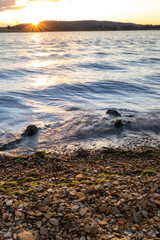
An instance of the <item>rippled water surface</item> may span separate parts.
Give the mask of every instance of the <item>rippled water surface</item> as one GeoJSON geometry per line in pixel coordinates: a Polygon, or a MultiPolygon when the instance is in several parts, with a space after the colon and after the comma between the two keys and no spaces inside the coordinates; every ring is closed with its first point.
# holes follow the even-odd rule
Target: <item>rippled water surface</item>
{"type": "Polygon", "coordinates": [[[36,124],[40,129],[38,134],[32,137],[26,137],[22,142],[13,145],[11,152],[26,152],[39,149],[51,149],[63,147],[83,146],[92,147],[111,146],[130,147],[147,145],[150,146],[159,146],[160,136],[160,40],[160,31],[127,31],[123,32],[61,32],[39,33],[0,33],[0,75],[0,147],[9,142],[21,137],[22,133],[29,124],[36,124]],[[105,113],[110,108],[116,109],[121,115],[121,117],[115,117],[105,113]],[[117,118],[122,120],[124,126],[121,128],[116,128],[114,124],[117,118]]]}

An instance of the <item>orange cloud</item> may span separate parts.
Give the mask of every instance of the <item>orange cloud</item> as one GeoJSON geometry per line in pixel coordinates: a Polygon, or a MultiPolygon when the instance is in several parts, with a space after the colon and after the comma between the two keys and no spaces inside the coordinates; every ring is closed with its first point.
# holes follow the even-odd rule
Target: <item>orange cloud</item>
{"type": "MultiPolygon", "coordinates": [[[[16,10],[24,8],[29,2],[41,2],[45,0],[0,0],[0,11],[12,10],[16,10]]],[[[46,0],[49,2],[59,2],[59,0],[46,0]]]]}

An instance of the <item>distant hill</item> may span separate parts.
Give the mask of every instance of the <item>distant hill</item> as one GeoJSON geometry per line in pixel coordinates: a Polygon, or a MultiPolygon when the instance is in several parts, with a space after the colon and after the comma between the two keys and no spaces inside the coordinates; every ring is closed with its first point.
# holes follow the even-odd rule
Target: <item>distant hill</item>
{"type": "MultiPolygon", "coordinates": [[[[96,21],[92,20],[94,21],[45,21],[41,22],[36,26],[30,23],[16,25],[12,27],[8,26],[8,27],[2,30],[3,31],[8,31],[35,32],[42,31],[40,32],[49,31],[101,31],[128,30],[134,30],[153,29],[160,29],[160,25],[154,25],[156,26],[148,25],[143,25],[131,23],[126,23],[107,21],[96,21]]],[[[1,27],[0,30],[1,32],[1,27]]]]}

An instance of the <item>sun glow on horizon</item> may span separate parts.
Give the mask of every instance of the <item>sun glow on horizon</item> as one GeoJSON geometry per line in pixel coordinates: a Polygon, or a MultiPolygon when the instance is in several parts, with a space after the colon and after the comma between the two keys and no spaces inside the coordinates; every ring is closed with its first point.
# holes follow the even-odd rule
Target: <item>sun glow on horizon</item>
{"type": "Polygon", "coordinates": [[[31,23],[35,26],[38,26],[38,23],[47,20],[104,20],[111,21],[130,22],[142,24],[160,24],[160,17],[159,13],[160,5],[160,0],[136,0],[132,1],[124,0],[94,0],[96,1],[90,0],[41,0],[18,0],[16,1],[19,5],[24,4],[24,8],[17,10],[8,10],[0,12],[0,22],[6,22],[6,24],[25,23],[31,23]]]}
{"type": "Polygon", "coordinates": [[[39,22],[40,21],[34,20],[31,22],[34,26],[38,26],[39,22]]]}

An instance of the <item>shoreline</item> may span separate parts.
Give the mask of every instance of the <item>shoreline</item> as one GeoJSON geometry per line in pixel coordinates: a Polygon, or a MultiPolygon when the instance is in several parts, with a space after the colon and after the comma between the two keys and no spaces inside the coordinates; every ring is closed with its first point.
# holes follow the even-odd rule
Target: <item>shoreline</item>
{"type": "Polygon", "coordinates": [[[0,239],[18,239],[22,240],[27,239],[52,239],[61,240],[65,239],[82,240],[131,239],[151,239],[158,240],[160,237],[160,213],[159,209],[160,203],[160,193],[158,188],[160,176],[160,149],[147,149],[142,151],[124,150],[109,148],[87,150],[81,149],[76,151],[62,153],[52,152],[54,153],[40,151],[29,155],[22,155],[14,157],[4,155],[0,156],[0,188],[1,224],[0,239]]]}

